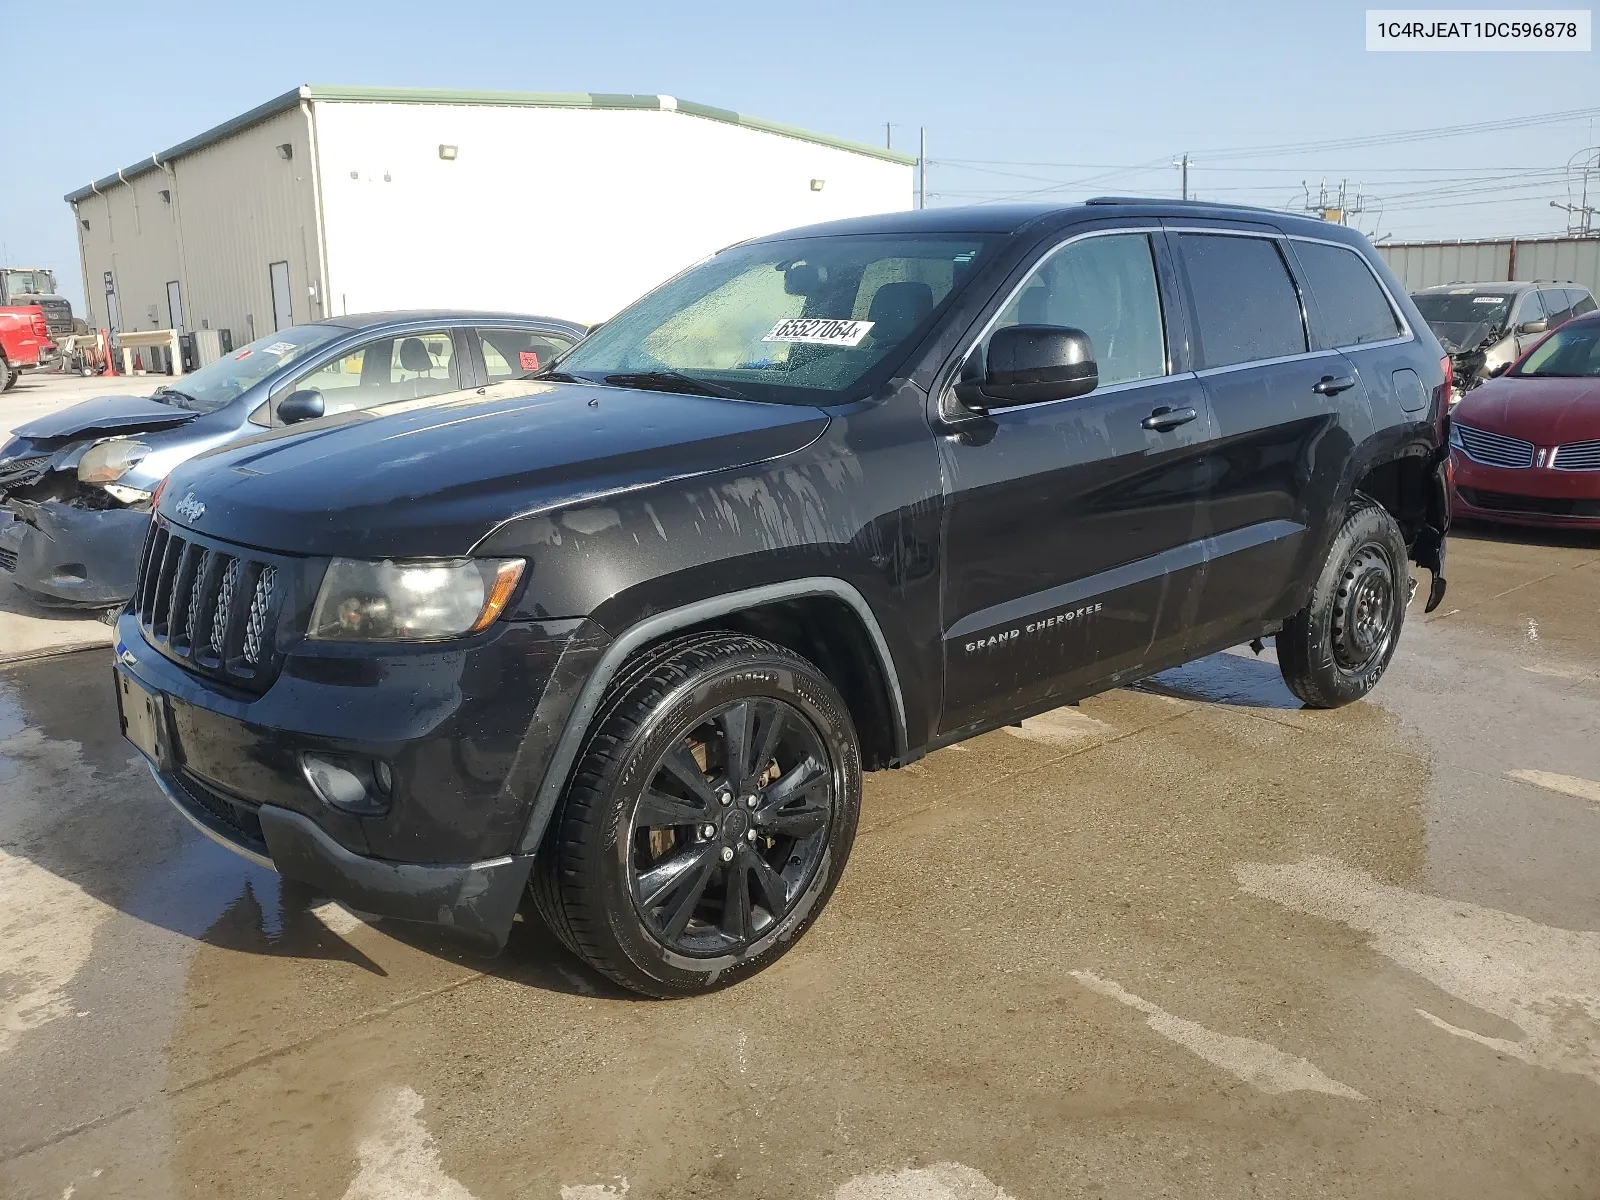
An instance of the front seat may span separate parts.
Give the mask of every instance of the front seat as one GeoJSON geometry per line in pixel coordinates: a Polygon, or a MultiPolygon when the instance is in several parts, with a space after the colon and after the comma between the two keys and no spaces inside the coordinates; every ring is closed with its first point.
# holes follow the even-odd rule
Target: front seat
{"type": "Polygon", "coordinates": [[[399,343],[399,368],[418,377],[399,384],[399,393],[402,398],[421,398],[443,389],[443,384],[428,378],[435,369],[436,365],[423,340],[416,337],[406,337],[399,343]]]}
{"type": "Polygon", "coordinates": [[[931,287],[925,283],[914,281],[900,281],[882,285],[875,293],[866,318],[874,323],[871,332],[877,344],[887,344],[899,341],[908,335],[926,318],[933,308],[933,296],[931,287]]]}

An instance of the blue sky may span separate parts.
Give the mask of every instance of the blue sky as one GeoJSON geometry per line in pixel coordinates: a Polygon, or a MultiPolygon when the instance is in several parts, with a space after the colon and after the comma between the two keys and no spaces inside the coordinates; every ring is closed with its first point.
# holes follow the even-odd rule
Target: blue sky
{"type": "Polygon", "coordinates": [[[984,201],[1027,191],[1068,200],[1099,193],[1177,194],[1173,156],[1192,151],[1191,188],[1202,197],[1284,206],[1310,181],[1349,179],[1374,198],[1372,212],[1352,223],[1399,238],[1559,233],[1566,218],[1548,204],[1567,195],[1561,170],[1573,154],[1600,143],[1600,120],[1589,118],[1429,140],[1240,157],[1244,150],[1600,108],[1600,61],[1595,54],[1368,54],[1361,5],[1023,2],[808,3],[530,3],[201,5],[75,4],[69,37],[49,6],[8,1],[3,19],[11,48],[7,105],[12,149],[0,162],[0,243],[12,264],[52,266],[76,304],[82,287],[66,193],[302,83],[666,93],[877,144],[893,121],[897,148],[914,149],[917,126],[928,127],[932,204],[984,201]]]}

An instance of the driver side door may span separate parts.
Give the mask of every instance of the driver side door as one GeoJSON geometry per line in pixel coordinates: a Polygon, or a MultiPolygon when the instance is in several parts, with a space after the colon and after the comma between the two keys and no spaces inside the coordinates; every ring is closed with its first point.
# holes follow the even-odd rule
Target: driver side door
{"type": "Polygon", "coordinates": [[[939,440],[947,488],[943,583],[945,700],[940,733],[958,735],[1095,690],[1107,680],[1142,675],[1179,652],[1203,562],[1213,468],[1207,457],[1212,424],[1205,390],[1187,366],[1186,336],[1163,237],[1158,230],[1112,228],[1074,236],[1048,250],[1017,286],[979,342],[1007,324],[1071,326],[1090,335],[1101,382],[1093,391],[1074,398],[992,408],[986,418],[954,425],[939,440]]]}

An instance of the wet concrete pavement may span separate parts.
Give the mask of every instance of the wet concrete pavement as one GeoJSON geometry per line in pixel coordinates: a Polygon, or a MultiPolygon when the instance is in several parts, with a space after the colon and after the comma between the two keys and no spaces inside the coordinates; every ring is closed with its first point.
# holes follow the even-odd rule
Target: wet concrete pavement
{"type": "Polygon", "coordinates": [[[1600,1170],[1600,538],[1470,535],[1452,539],[1450,598],[1430,619],[1414,605],[1396,663],[1372,700],[1331,714],[1299,710],[1267,656],[1231,652],[941,752],[906,770],[868,777],[861,833],[842,885],[815,929],[777,967],[729,991],[685,1003],[635,1001],[591,974],[533,923],[520,925],[508,954],[489,963],[389,923],[372,926],[213,846],[181,822],[119,739],[102,651],[0,670],[0,1197],[561,1198],[801,1197],[846,1200],[1053,1200],[1058,1197],[1597,1196],[1600,1170]]]}

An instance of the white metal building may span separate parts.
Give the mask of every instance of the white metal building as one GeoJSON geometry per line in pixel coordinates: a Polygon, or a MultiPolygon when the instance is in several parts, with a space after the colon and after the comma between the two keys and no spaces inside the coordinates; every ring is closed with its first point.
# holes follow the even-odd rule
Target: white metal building
{"type": "Polygon", "coordinates": [[[666,96],[587,94],[572,95],[304,86],[66,196],[76,218],[90,325],[126,329],[230,329],[234,344],[327,315],[395,308],[446,306],[521,311],[595,322],[701,257],[744,238],[823,220],[905,209],[911,206],[914,158],[666,96]]]}
{"type": "Polygon", "coordinates": [[[1377,246],[1379,253],[1411,292],[1439,284],[1502,281],[1545,281],[1578,284],[1600,297],[1600,236],[1578,237],[1547,237],[1401,243],[1384,243],[1377,246]]]}

